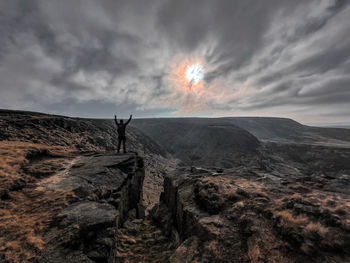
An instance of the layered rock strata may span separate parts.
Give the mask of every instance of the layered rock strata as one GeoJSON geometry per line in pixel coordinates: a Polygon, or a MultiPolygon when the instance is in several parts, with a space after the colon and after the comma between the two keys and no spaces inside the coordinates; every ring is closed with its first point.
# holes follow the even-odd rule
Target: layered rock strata
{"type": "Polygon", "coordinates": [[[122,155],[101,155],[96,154],[89,156],[83,156],[76,160],[70,169],[56,178],[49,178],[39,184],[38,188],[59,193],[71,193],[68,204],[59,211],[53,219],[46,235],[47,244],[40,262],[112,262],[114,257],[113,252],[116,241],[115,236],[117,229],[125,220],[130,212],[137,218],[144,218],[144,208],[142,202],[142,190],[144,175],[144,167],[142,158],[132,154],[122,155]]]}

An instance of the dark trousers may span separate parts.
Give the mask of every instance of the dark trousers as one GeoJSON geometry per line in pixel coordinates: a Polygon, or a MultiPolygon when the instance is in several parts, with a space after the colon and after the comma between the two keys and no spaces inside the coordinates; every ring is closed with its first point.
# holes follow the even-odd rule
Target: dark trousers
{"type": "Polygon", "coordinates": [[[126,145],[125,147],[126,141],[126,137],[124,136],[119,136],[118,139],[118,153],[120,152],[121,144],[123,144],[123,152],[126,153],[126,145]]]}

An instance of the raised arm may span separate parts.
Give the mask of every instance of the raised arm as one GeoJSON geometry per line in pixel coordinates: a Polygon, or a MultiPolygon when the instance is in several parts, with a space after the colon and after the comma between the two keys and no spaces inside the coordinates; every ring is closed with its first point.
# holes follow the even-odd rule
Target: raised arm
{"type": "Polygon", "coordinates": [[[117,117],[116,114],[114,119],[117,126],[119,126],[118,122],[117,121],[117,117]]]}
{"type": "Polygon", "coordinates": [[[129,124],[130,120],[131,122],[132,116],[131,114],[130,117],[126,123],[126,125],[129,124]]]}

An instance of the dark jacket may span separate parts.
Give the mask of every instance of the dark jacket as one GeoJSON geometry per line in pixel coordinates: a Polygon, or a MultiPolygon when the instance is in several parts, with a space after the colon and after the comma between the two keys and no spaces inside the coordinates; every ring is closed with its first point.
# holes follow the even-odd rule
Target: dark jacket
{"type": "Polygon", "coordinates": [[[129,123],[130,122],[132,117],[130,116],[129,120],[125,123],[121,124],[122,123],[118,123],[117,119],[115,117],[115,122],[117,126],[117,129],[118,137],[123,138],[125,138],[125,133],[126,127],[129,123]]]}

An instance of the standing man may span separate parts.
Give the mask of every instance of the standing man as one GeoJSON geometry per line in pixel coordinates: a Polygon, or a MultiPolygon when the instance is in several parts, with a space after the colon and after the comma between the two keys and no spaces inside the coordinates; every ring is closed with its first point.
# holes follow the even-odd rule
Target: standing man
{"type": "Polygon", "coordinates": [[[126,139],[125,130],[127,125],[128,125],[132,118],[132,115],[130,115],[130,117],[126,123],[121,119],[119,123],[118,124],[117,117],[115,114],[115,122],[117,126],[118,138],[118,153],[120,152],[121,144],[123,144],[123,152],[126,153],[126,146],[125,148],[126,139]]]}

